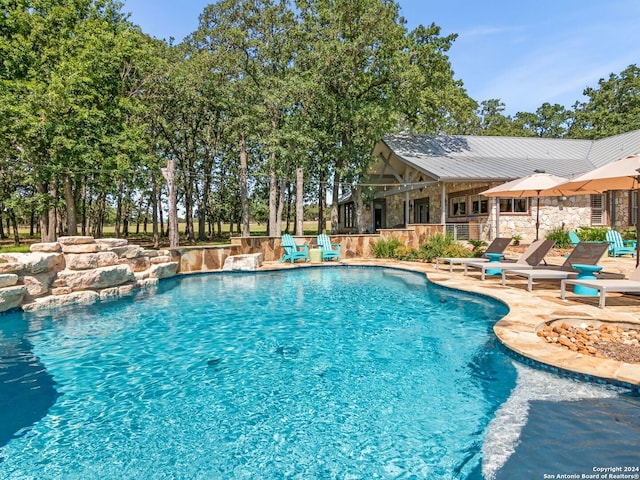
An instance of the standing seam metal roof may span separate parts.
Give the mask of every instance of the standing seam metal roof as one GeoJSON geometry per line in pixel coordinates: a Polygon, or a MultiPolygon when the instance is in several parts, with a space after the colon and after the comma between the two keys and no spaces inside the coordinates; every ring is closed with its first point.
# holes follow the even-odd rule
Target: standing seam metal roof
{"type": "Polygon", "coordinates": [[[512,137],[453,136],[443,135],[412,135],[402,134],[385,136],[382,141],[394,154],[410,165],[437,180],[448,181],[506,180],[529,175],[537,168],[552,174],[569,178],[628,155],[640,153],[640,130],[630,132],[600,140],[548,139],[544,138],[512,137]]]}

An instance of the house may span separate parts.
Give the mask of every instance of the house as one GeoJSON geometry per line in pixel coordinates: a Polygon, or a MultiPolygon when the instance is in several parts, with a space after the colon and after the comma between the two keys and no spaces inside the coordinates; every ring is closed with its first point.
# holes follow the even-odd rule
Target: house
{"type": "MultiPolygon", "coordinates": [[[[599,140],[398,134],[385,137],[374,146],[373,155],[378,159],[360,183],[369,187],[361,214],[365,229],[370,232],[393,228],[407,228],[420,225],[439,226],[461,238],[479,238],[488,240],[498,236],[520,235],[525,242],[535,238],[536,199],[518,198],[490,198],[482,196],[481,192],[507,181],[526,176],[537,170],[564,177],[571,178],[628,155],[640,153],[640,130],[630,132],[599,140]]],[[[602,194],[540,198],[540,237],[557,228],[575,229],[581,226],[608,226],[620,229],[635,224],[638,201],[636,192],[613,191],[602,194]]],[[[348,197],[339,206],[340,230],[344,232],[355,231],[355,203],[348,197]]]]}

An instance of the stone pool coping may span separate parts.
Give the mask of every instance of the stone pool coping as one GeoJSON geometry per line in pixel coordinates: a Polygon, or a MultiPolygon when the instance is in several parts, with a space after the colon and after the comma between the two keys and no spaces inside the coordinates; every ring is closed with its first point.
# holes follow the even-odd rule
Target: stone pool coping
{"type": "MultiPolygon", "coordinates": [[[[598,298],[568,295],[565,301],[560,299],[559,280],[536,281],[532,292],[527,292],[526,279],[510,276],[506,286],[502,286],[500,275],[481,282],[479,272],[470,271],[465,277],[460,266],[451,273],[446,269],[436,270],[434,264],[395,261],[386,259],[342,259],[338,265],[367,266],[385,266],[425,273],[430,281],[444,286],[483,294],[502,301],[509,306],[510,312],[494,325],[494,332],[502,344],[517,354],[539,363],[565,371],[578,374],[593,380],[601,379],[616,384],[633,387],[640,387],[640,365],[585,355],[548,343],[537,335],[537,330],[547,323],[559,320],[594,322],[610,322],[640,325],[640,298],[613,293],[608,295],[605,309],[598,308],[598,298]]],[[[635,258],[605,258],[598,263],[608,272],[623,273],[628,276],[635,267],[635,258]]],[[[320,265],[267,262],[259,270],[265,270],[334,265],[337,262],[326,262],[320,265]]],[[[550,264],[561,263],[564,258],[548,259],[550,264]]]]}

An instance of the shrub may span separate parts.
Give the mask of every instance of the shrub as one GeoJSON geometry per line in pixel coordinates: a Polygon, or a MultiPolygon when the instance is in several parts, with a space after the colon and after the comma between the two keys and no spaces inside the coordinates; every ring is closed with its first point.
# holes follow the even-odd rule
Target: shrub
{"type": "Polygon", "coordinates": [[[454,241],[452,235],[436,233],[437,234],[430,235],[421,246],[418,253],[420,259],[431,262],[438,257],[468,257],[474,255],[473,251],[454,241]]]}
{"type": "Polygon", "coordinates": [[[417,250],[412,248],[401,245],[395,249],[394,254],[395,258],[399,260],[408,261],[414,261],[419,258],[417,250]]]}
{"type": "Polygon", "coordinates": [[[479,250],[480,248],[481,247],[489,245],[484,240],[476,239],[469,239],[467,242],[473,246],[473,250],[474,252],[479,250]]]}
{"type": "Polygon", "coordinates": [[[372,245],[372,252],[375,258],[396,258],[395,250],[404,245],[398,238],[393,237],[388,240],[381,239],[376,242],[372,245]]]}
{"type": "Polygon", "coordinates": [[[562,227],[559,227],[554,229],[546,235],[546,239],[555,241],[554,247],[564,249],[571,248],[572,244],[569,236],[569,232],[562,227]]]}
{"type": "Polygon", "coordinates": [[[581,241],[590,242],[606,242],[606,233],[608,229],[607,227],[580,227],[576,233],[581,241]]]}

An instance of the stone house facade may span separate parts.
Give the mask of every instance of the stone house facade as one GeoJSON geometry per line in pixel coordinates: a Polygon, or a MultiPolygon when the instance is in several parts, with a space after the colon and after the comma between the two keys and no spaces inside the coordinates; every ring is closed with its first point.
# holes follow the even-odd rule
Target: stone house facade
{"type": "MultiPolygon", "coordinates": [[[[520,236],[525,243],[534,239],[537,208],[537,198],[484,197],[481,192],[510,180],[526,176],[539,169],[568,179],[625,156],[640,153],[640,129],[628,133],[596,141],[534,138],[410,135],[394,135],[383,138],[373,149],[373,156],[378,159],[362,182],[373,193],[365,200],[361,214],[364,224],[361,232],[374,233],[387,229],[395,229],[418,225],[435,225],[461,239],[477,238],[490,240],[498,236],[520,236]]],[[[541,238],[555,229],[575,230],[583,226],[611,227],[620,230],[635,226],[638,212],[638,195],[636,191],[610,191],[597,194],[539,198],[539,234],[541,238]]],[[[353,233],[357,231],[355,205],[351,197],[345,197],[339,205],[340,232],[353,233]]]]}

